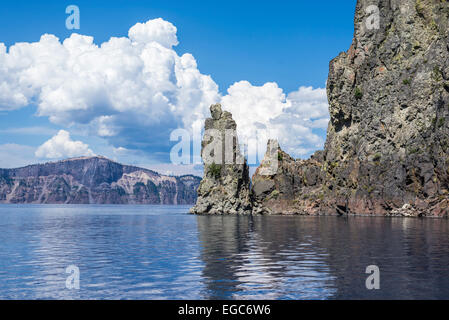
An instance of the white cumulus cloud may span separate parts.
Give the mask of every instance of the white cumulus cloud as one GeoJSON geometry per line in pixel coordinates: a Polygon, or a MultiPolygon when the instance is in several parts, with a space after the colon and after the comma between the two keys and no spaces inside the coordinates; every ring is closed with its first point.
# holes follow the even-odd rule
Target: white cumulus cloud
{"type": "Polygon", "coordinates": [[[157,19],[150,20],[145,23],[138,23],[131,28],[128,33],[129,38],[133,41],[137,43],[145,43],[156,42],[168,48],[170,48],[179,44],[176,34],[178,29],[172,24],[160,18],[157,19]]]}
{"type": "Polygon", "coordinates": [[[74,34],[62,42],[54,35],[44,34],[38,42],[30,43],[17,43],[7,50],[4,44],[0,44],[0,110],[12,110],[33,104],[37,105],[39,115],[48,117],[51,122],[64,126],[76,125],[87,130],[92,134],[104,137],[116,147],[144,148],[153,145],[169,145],[169,131],[181,127],[190,127],[194,123],[202,120],[210,104],[219,101],[218,87],[210,76],[201,74],[197,67],[196,59],[190,54],[179,55],[171,48],[178,43],[175,27],[171,23],[160,19],[137,24],[129,30],[129,37],[115,38],[96,46],[92,37],[74,34]]]}
{"type": "MultiPolygon", "coordinates": [[[[190,129],[201,127],[205,117],[209,116],[209,106],[220,101],[226,109],[232,112],[238,124],[241,137],[250,137],[259,129],[269,129],[280,141],[282,148],[296,156],[302,156],[322,146],[324,141],[320,134],[328,124],[326,90],[302,87],[297,91],[287,94],[273,82],[257,87],[246,81],[235,82],[223,97],[211,76],[202,74],[199,70],[195,58],[189,53],[178,55],[174,48],[178,43],[176,26],[162,19],[155,19],[142,23],[138,23],[129,29],[128,37],[113,37],[101,44],[95,44],[93,37],[74,34],[61,42],[55,35],[44,34],[37,43],[18,43],[8,48],[0,42],[0,110],[12,110],[32,105],[37,107],[37,115],[47,117],[52,123],[104,139],[113,147],[129,150],[141,150],[151,155],[166,155],[166,162],[172,144],[169,139],[171,131],[178,128],[190,129]]],[[[87,146],[71,141],[64,130],[40,147],[36,155],[46,157],[73,156],[72,150],[59,147],[52,149],[57,139],[64,141],[85,153],[89,150],[87,146]]]]}
{"type": "Polygon", "coordinates": [[[57,134],[43,144],[37,149],[35,153],[36,157],[41,158],[54,159],[71,157],[86,156],[92,156],[95,154],[89,148],[89,146],[80,141],[72,141],[69,132],[64,130],[60,130],[57,134]]]}
{"type": "Polygon", "coordinates": [[[228,90],[228,94],[222,98],[223,107],[232,113],[237,123],[241,143],[245,143],[249,139],[257,136],[263,148],[265,148],[267,138],[273,138],[278,139],[281,146],[284,150],[296,157],[304,156],[321,147],[324,143],[323,137],[329,119],[327,98],[325,89],[314,89],[310,87],[301,87],[287,96],[276,83],[267,83],[262,86],[254,86],[246,81],[240,81],[231,86],[228,90]],[[267,131],[266,137],[262,134],[267,131]]]}

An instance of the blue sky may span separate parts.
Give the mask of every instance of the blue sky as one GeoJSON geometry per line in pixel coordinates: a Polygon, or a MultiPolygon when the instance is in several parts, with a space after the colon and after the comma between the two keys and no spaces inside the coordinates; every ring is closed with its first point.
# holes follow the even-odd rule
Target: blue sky
{"type": "MultiPolygon", "coordinates": [[[[80,8],[81,28],[76,33],[94,37],[95,44],[99,45],[113,37],[127,37],[129,29],[137,23],[159,18],[176,26],[178,45],[171,48],[180,56],[189,52],[196,61],[200,73],[211,77],[218,87],[218,93],[222,96],[228,95],[228,88],[241,81],[248,81],[252,86],[239,86],[234,91],[242,92],[248,88],[248,96],[268,94],[256,90],[268,82],[276,84],[286,96],[297,91],[301,87],[324,88],[328,72],[329,61],[343,51],[347,50],[352,40],[353,32],[353,18],[356,1],[180,1],[112,1],[30,1],[2,1],[0,5],[0,43],[4,43],[8,48],[18,42],[37,42],[44,33],[53,34],[62,41],[70,36],[73,30],[66,30],[65,21],[68,16],[64,11],[67,6],[73,4],[80,8]]],[[[51,138],[61,129],[68,131],[73,141],[82,141],[95,153],[111,156],[112,148],[131,151],[127,156],[115,154],[118,160],[157,168],[158,163],[168,163],[169,142],[159,143],[152,141],[142,146],[129,132],[135,127],[132,122],[135,117],[120,122],[120,126],[128,126],[127,133],[107,138],[80,127],[83,123],[71,124],[48,120],[52,112],[44,112],[44,116],[37,116],[39,96],[30,98],[30,105],[10,108],[0,105],[0,152],[8,152],[6,145],[28,146],[29,153],[51,138]],[[14,130],[26,128],[30,130],[14,130]]],[[[48,157],[24,157],[20,159],[16,156],[10,159],[3,153],[0,166],[12,167],[28,163],[46,161],[48,157]]],[[[295,108],[268,121],[275,123],[292,115],[294,110],[304,116],[302,99],[308,100],[310,96],[301,91],[293,102],[295,108]]],[[[307,155],[323,141],[325,129],[311,126],[310,131],[323,138],[321,142],[315,141],[304,148],[304,154],[298,151],[297,157],[307,155]]],[[[175,128],[182,126],[168,118],[152,128],[148,125],[149,132],[155,135],[160,131],[158,125],[175,128]]],[[[230,104],[240,102],[234,98],[224,99],[230,104]]],[[[110,110],[106,108],[91,109],[99,115],[100,110],[110,110]]],[[[292,150],[300,150],[301,146],[291,146],[292,150]]],[[[257,100],[252,100],[257,113],[257,100]]],[[[116,115],[117,111],[104,113],[110,115],[116,115]]],[[[141,135],[142,131],[134,130],[136,135],[141,135]]],[[[13,67],[7,72],[14,72],[13,67]]],[[[295,139],[294,132],[291,139],[295,139]]]]}

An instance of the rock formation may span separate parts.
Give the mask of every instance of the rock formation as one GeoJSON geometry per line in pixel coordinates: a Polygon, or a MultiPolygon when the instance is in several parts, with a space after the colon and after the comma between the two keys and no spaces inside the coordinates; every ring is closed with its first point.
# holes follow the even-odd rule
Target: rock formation
{"type": "Polygon", "coordinates": [[[196,205],[191,209],[191,213],[198,214],[252,214],[252,202],[250,190],[249,168],[245,160],[240,151],[236,133],[236,123],[232,118],[232,114],[226,111],[222,111],[221,105],[217,104],[210,107],[212,117],[205,120],[205,132],[202,143],[202,158],[204,162],[204,176],[198,189],[198,199],[196,205]]]}
{"type": "MultiPolygon", "coordinates": [[[[358,0],[356,9],[354,38],[350,49],[331,61],[327,89],[329,102],[330,120],[324,151],[319,151],[308,160],[294,160],[278,147],[269,146],[266,156],[253,178],[251,198],[257,213],[286,214],[341,214],[420,216],[449,216],[449,1],[433,0],[358,0]],[[265,171],[266,165],[278,159],[278,169],[267,175],[265,171]]],[[[227,188],[221,183],[220,188],[227,188]]]]}
{"type": "Polygon", "coordinates": [[[301,207],[301,198],[308,199],[307,195],[320,193],[323,180],[321,165],[323,152],[318,152],[308,160],[295,160],[280,148],[278,142],[274,140],[269,140],[267,147],[267,151],[263,160],[253,176],[252,181],[253,184],[252,189],[255,206],[259,208],[259,213],[270,214],[296,214],[301,212],[311,214],[318,213],[318,206],[313,203],[304,202],[301,207]]]}
{"type": "Polygon", "coordinates": [[[102,157],[83,157],[56,162],[34,165],[16,169],[0,169],[0,203],[26,203],[49,204],[193,204],[196,200],[196,191],[200,181],[199,177],[189,176],[175,177],[162,175],[153,171],[132,166],[122,165],[102,157]]]}
{"type": "MultiPolygon", "coordinates": [[[[290,181],[290,187],[280,185],[275,189],[279,194],[279,201],[273,203],[270,196],[259,195],[259,200],[275,213],[283,200],[284,190],[294,189],[295,198],[289,198],[289,207],[282,210],[304,214],[334,213],[345,214],[412,215],[448,216],[449,212],[449,169],[448,165],[449,125],[449,2],[436,0],[359,0],[356,8],[354,40],[348,52],[342,53],[331,62],[327,89],[331,118],[324,152],[307,161],[293,161],[287,157],[273,181],[290,181]],[[379,29],[368,21],[375,11],[379,9],[379,29]],[[300,177],[310,170],[321,173],[302,183],[300,177]]],[[[256,195],[258,186],[256,182],[254,188],[256,195]]],[[[259,179],[256,173],[255,181],[259,179]]]]}

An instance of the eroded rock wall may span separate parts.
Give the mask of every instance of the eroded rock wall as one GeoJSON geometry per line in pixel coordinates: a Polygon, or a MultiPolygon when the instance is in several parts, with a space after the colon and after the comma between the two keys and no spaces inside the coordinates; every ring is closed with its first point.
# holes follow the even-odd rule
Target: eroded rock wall
{"type": "MultiPolygon", "coordinates": [[[[275,189],[257,196],[258,201],[272,213],[322,214],[363,214],[429,216],[447,216],[449,212],[449,38],[449,1],[430,0],[358,0],[355,18],[355,35],[350,49],[331,61],[327,89],[331,116],[324,152],[307,161],[295,161],[286,156],[277,173],[270,178],[275,189]],[[304,171],[319,172],[313,180],[304,185],[304,171]],[[290,189],[296,196],[290,197],[290,189]]],[[[268,180],[255,174],[253,191],[257,194],[263,180],[268,180]]]]}
{"type": "Polygon", "coordinates": [[[449,88],[449,2],[437,0],[385,0],[375,1],[359,0],[356,8],[354,40],[349,50],[341,54],[330,63],[330,71],[327,86],[331,118],[327,138],[324,157],[329,173],[334,178],[327,181],[326,186],[333,188],[327,197],[335,197],[335,204],[348,213],[387,214],[408,204],[424,215],[448,215],[449,88]],[[369,29],[367,21],[370,14],[365,11],[372,4],[379,8],[379,29],[369,29]]]}

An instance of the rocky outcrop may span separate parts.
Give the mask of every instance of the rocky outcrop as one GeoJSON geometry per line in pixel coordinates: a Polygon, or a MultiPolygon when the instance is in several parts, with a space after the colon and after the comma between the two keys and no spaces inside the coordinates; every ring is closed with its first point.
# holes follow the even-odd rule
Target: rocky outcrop
{"type": "Polygon", "coordinates": [[[253,176],[252,181],[252,189],[254,200],[260,210],[255,213],[272,214],[282,214],[286,215],[291,214],[318,214],[320,209],[315,199],[309,203],[308,199],[310,194],[318,194],[322,191],[321,188],[323,182],[322,163],[322,151],[316,153],[308,160],[295,160],[280,148],[278,142],[274,140],[269,140],[267,147],[267,151],[263,160],[253,176]]]}
{"type": "Polygon", "coordinates": [[[175,177],[162,175],[153,171],[132,166],[123,165],[101,157],[84,157],[49,163],[33,165],[16,169],[0,169],[0,203],[76,204],[193,204],[196,200],[196,191],[200,181],[200,177],[188,176],[175,177]]]}
{"type": "Polygon", "coordinates": [[[436,0],[358,0],[356,10],[354,40],[349,50],[341,54],[331,62],[327,88],[331,119],[324,151],[306,161],[295,161],[280,152],[285,159],[281,163],[278,172],[266,182],[256,174],[254,178],[254,188],[258,201],[274,213],[323,214],[362,214],[420,216],[449,216],[449,44],[449,2],[436,0]],[[373,23],[377,13],[379,24],[373,23]]]}
{"type": "Polygon", "coordinates": [[[202,143],[202,157],[204,164],[204,176],[198,189],[198,199],[196,205],[191,209],[191,213],[198,214],[252,214],[252,202],[250,188],[249,169],[245,159],[240,152],[236,131],[237,127],[235,122],[232,118],[231,113],[222,110],[221,105],[212,105],[210,109],[212,117],[205,120],[205,132],[202,143]]]}
{"type": "MultiPolygon", "coordinates": [[[[247,192],[246,166],[231,167],[224,176],[221,166],[217,177],[214,164],[206,166],[204,179],[199,190],[200,198],[194,213],[240,213],[234,208],[229,211],[231,203],[239,207],[243,196],[246,210],[252,208],[252,213],[279,214],[341,214],[411,216],[449,216],[449,2],[437,0],[358,0],[355,19],[355,35],[350,49],[331,61],[327,89],[330,108],[330,120],[325,148],[307,160],[295,160],[280,149],[276,142],[270,141],[265,158],[255,173],[251,192],[247,192]],[[241,195],[237,186],[243,186],[241,195]]],[[[214,118],[206,120],[206,128],[224,128],[228,123],[235,129],[235,123],[216,106],[211,109],[214,118]]],[[[208,144],[209,137],[205,136],[203,147],[208,144]]]]}

